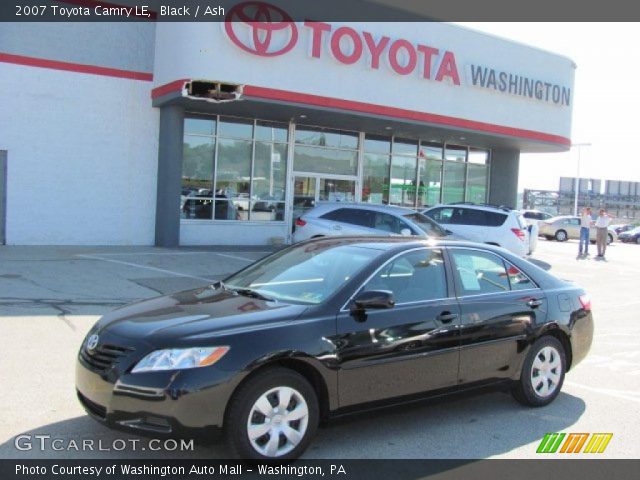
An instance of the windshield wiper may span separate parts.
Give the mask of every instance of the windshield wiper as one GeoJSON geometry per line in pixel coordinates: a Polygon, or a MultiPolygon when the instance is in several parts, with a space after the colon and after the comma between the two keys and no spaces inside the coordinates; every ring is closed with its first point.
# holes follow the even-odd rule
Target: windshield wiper
{"type": "Polygon", "coordinates": [[[255,290],[247,288],[233,288],[225,287],[229,290],[235,292],[240,295],[259,299],[267,301],[274,301],[274,299],[263,294],[255,290]]]}

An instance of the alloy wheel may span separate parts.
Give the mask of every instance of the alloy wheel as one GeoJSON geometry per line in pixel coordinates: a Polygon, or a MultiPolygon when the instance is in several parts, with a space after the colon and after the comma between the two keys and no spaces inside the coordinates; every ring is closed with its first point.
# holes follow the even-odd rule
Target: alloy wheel
{"type": "Polygon", "coordinates": [[[295,448],[302,440],[306,432],[309,419],[309,411],[307,403],[302,394],[293,388],[285,386],[281,386],[270,389],[259,397],[251,408],[247,423],[247,434],[252,447],[263,456],[275,458],[285,455],[295,448]]]}
{"type": "Polygon", "coordinates": [[[553,346],[545,346],[536,355],[532,365],[531,374],[531,384],[537,396],[544,398],[550,396],[557,388],[561,378],[562,370],[562,361],[559,353],[553,346]]]}

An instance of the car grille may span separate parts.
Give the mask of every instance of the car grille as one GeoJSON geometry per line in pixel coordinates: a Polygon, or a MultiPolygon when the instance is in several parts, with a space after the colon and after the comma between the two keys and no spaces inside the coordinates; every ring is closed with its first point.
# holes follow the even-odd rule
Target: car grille
{"type": "Polygon", "coordinates": [[[104,344],[96,347],[94,350],[90,351],[83,345],[80,351],[79,355],[84,364],[93,370],[101,373],[110,369],[117,361],[121,357],[134,350],[129,347],[124,347],[108,344],[104,344]]]}

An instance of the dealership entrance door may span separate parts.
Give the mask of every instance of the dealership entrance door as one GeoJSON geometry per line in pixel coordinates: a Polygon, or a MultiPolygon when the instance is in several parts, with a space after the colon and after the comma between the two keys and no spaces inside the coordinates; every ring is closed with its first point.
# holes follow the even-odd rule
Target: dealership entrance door
{"type": "Polygon", "coordinates": [[[7,151],[0,150],[0,245],[4,245],[6,242],[6,209],[7,187],[7,151]]]}
{"type": "Polygon", "coordinates": [[[302,173],[296,173],[293,178],[293,221],[315,206],[319,201],[342,202],[354,202],[356,199],[356,177],[339,176],[317,175],[302,173]]]}

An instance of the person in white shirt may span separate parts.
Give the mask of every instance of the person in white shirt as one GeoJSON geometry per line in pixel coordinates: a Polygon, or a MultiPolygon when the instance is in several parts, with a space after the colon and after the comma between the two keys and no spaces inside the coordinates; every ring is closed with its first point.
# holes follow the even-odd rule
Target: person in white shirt
{"type": "Polygon", "coordinates": [[[593,223],[591,212],[591,208],[587,207],[582,210],[581,221],[579,244],[579,253],[578,257],[586,256],[590,255],[588,251],[590,240],[590,228],[593,223]]]}
{"type": "Polygon", "coordinates": [[[604,209],[601,208],[599,211],[599,215],[596,220],[595,225],[597,231],[597,235],[596,239],[598,254],[597,258],[604,259],[607,245],[608,235],[608,227],[610,223],[611,219],[604,209]]]}

